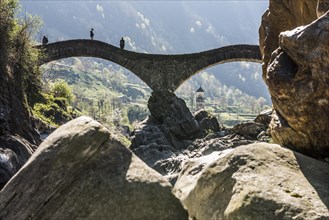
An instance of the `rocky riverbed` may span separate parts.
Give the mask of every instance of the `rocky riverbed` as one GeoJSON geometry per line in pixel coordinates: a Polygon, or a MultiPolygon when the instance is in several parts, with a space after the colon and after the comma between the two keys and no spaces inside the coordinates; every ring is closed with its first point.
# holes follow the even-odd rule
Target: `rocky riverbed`
{"type": "Polygon", "coordinates": [[[227,135],[220,133],[190,142],[188,149],[180,150],[152,145],[144,147],[144,153],[147,157],[156,156],[163,159],[145,160],[155,169],[151,168],[119,141],[114,133],[110,133],[105,127],[88,117],[80,117],[60,127],[46,139],[28,161],[0,192],[0,219],[26,219],[157,219],[324,219],[329,218],[329,189],[327,185],[329,178],[329,164],[284,148],[278,145],[261,142],[252,144],[247,144],[254,142],[233,134],[227,135]]]}
{"type": "Polygon", "coordinates": [[[279,219],[329,219],[329,178],[328,105],[329,101],[328,56],[329,5],[327,0],[270,0],[268,9],[263,16],[260,31],[260,45],[264,63],[263,77],[269,89],[273,103],[273,110],[263,113],[252,122],[238,125],[231,129],[222,128],[213,117],[203,110],[191,115],[184,102],[169,91],[154,91],[148,103],[151,114],[133,133],[131,145],[128,149],[116,135],[89,117],[77,118],[58,128],[37,147],[39,141],[34,123],[25,107],[23,91],[10,93],[19,80],[1,74],[0,89],[0,184],[7,184],[0,192],[0,219],[10,220],[25,219],[188,219],[198,220],[219,219],[279,219]],[[11,106],[18,107],[11,111],[11,106]]]}

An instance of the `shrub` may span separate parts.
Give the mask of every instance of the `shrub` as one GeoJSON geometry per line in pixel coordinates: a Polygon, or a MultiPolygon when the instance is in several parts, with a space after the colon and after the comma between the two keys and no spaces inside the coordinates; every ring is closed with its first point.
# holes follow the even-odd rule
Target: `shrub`
{"type": "Polygon", "coordinates": [[[51,94],[42,94],[42,98],[43,102],[37,103],[33,106],[33,115],[38,118],[42,120],[44,122],[52,125],[57,127],[58,126],[72,119],[76,113],[72,109],[68,108],[68,104],[66,98],[60,97],[55,97],[51,94]]]}
{"type": "Polygon", "coordinates": [[[72,103],[74,99],[74,96],[71,87],[63,80],[57,80],[53,85],[51,91],[55,97],[60,97],[64,98],[70,103],[72,103]]]}

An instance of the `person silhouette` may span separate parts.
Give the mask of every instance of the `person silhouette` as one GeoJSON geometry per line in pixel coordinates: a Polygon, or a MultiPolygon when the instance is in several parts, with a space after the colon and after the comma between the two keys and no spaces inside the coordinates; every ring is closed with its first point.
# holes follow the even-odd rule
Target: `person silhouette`
{"type": "Polygon", "coordinates": [[[125,45],[125,41],[123,37],[122,37],[120,41],[120,48],[123,49],[124,49],[125,45]]]}
{"type": "Polygon", "coordinates": [[[92,41],[94,37],[94,32],[92,31],[94,31],[92,27],[90,31],[90,37],[92,41]]]}
{"type": "Polygon", "coordinates": [[[43,36],[42,43],[44,45],[46,45],[48,42],[48,38],[45,36],[43,36]]]}

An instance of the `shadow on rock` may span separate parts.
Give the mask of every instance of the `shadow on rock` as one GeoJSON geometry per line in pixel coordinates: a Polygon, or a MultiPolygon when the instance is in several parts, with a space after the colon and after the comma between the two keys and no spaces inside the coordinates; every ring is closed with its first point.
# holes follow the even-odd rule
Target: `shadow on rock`
{"type": "Polygon", "coordinates": [[[294,153],[301,172],[303,173],[305,177],[312,186],[323,203],[327,208],[329,211],[329,163],[320,161],[313,158],[308,157],[299,153],[294,153]]]}

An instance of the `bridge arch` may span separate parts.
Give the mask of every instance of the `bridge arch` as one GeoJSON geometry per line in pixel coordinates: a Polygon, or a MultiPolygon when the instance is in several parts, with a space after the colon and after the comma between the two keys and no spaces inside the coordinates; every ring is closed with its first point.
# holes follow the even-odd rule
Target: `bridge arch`
{"type": "Polygon", "coordinates": [[[244,61],[261,63],[261,57],[258,45],[233,45],[196,53],[171,55],[151,54],[139,53],[131,51],[123,50],[107,43],[95,40],[70,40],[35,46],[44,52],[40,60],[40,65],[55,60],[71,57],[78,57],[85,56],[101,58],[115,63],[129,70],[135,74],[153,90],[167,90],[174,91],[183,83],[192,76],[201,71],[212,66],[228,62],[244,61]]]}

